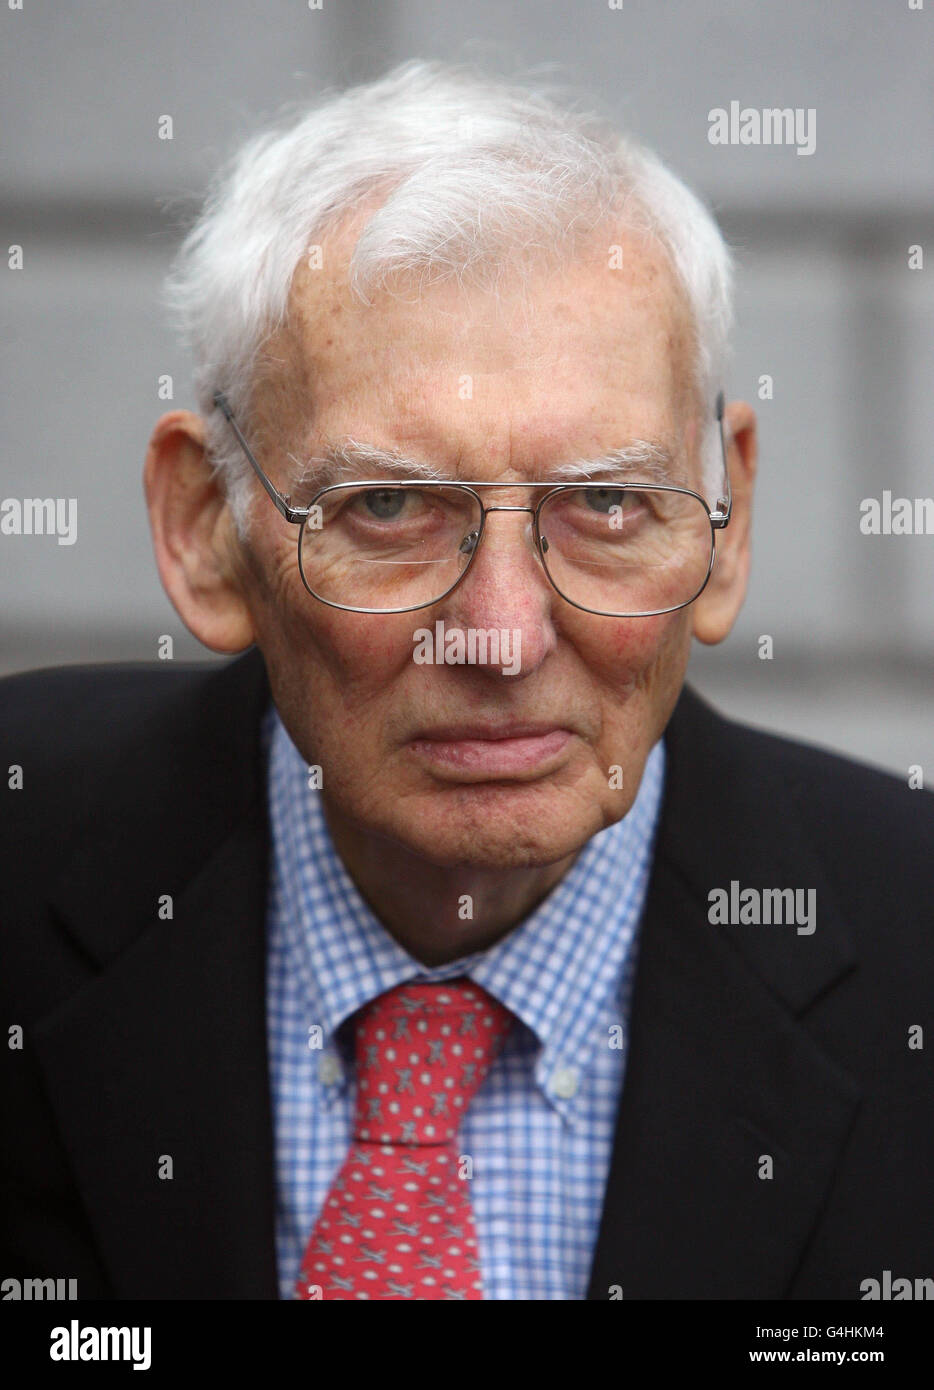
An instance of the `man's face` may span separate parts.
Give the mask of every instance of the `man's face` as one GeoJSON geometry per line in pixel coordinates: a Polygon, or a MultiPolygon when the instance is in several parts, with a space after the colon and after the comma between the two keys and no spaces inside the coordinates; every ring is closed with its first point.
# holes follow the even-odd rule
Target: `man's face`
{"type": "MultiPolygon", "coordinates": [[[[336,610],[308,595],[296,562],[296,530],[260,497],[240,578],[282,720],[307,763],[321,765],[326,806],[346,824],[398,844],[437,864],[511,868],[555,863],[630,810],[648,753],[664,729],[682,684],[690,645],[690,609],[648,618],[616,619],[581,612],[552,589],[530,540],[528,512],[493,512],[469,572],[456,589],[432,607],[402,614],[368,615],[336,610]],[[450,629],[510,630],[521,637],[521,665],[417,664],[413,634],[441,620],[450,629]],[[503,741],[469,736],[528,727],[533,733],[503,741]]],[[[324,254],[330,274],[302,269],[294,282],[290,325],[270,347],[291,384],[264,397],[262,465],[282,491],[289,492],[295,477],[289,454],[304,462],[347,436],[436,465],[451,479],[502,481],[513,490],[481,492],[485,505],[533,505],[539,494],[514,485],[547,477],[557,465],[601,456],[637,440],[656,442],[678,459],[683,479],[702,492],[688,315],[660,253],[636,241],[624,241],[623,269],[609,269],[605,244],[569,272],[547,273],[502,298],[436,285],[419,298],[380,293],[368,308],[349,294],[346,269],[354,228],[324,254]]]]}

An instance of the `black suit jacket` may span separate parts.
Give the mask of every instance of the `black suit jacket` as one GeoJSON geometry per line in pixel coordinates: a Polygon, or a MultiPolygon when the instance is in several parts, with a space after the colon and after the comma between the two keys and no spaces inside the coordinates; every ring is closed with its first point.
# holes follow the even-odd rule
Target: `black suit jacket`
{"type": "MultiPolygon", "coordinates": [[[[0,993],[4,1030],[23,1028],[23,1047],[2,1047],[1,1277],[77,1277],[79,1297],[276,1299],[274,1151],[266,1050],[264,926],[268,840],[259,722],[270,696],[263,660],[254,650],[223,666],[129,665],[36,672],[0,682],[0,767],[22,766],[22,789],[3,789],[0,873],[0,993]],[[163,894],[173,898],[171,921],[159,916],[163,894]],[[159,1179],[164,1156],[172,1158],[172,1180],[159,1179]]],[[[934,1276],[934,799],[892,777],[725,720],[685,686],[666,733],[667,782],[635,981],[626,1074],[589,1296],[595,1298],[798,1298],[858,1299],[865,1278],[934,1276]],[[802,936],[792,926],[710,925],[707,893],[733,880],[742,886],[816,889],[816,931],[802,936]],[[909,1028],[924,1027],[924,1048],[909,1048],[909,1028]],[[772,1156],[774,1177],[760,1178],[761,1156],[772,1156]]]]}

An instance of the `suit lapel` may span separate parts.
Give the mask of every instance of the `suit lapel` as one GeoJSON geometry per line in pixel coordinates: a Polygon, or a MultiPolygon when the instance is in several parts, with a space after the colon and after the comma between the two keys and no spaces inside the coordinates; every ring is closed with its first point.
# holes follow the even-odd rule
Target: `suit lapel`
{"type": "Polygon", "coordinates": [[[36,1025],[33,1040],[64,1143],[117,1297],[276,1298],[273,1139],[266,1050],[264,938],[267,836],[257,731],[268,690],[259,652],[253,652],[205,679],[190,726],[173,725],[171,747],[148,731],[140,740],[139,762],[103,797],[99,833],[77,846],[52,894],[54,909],[68,932],[99,967],[90,982],[36,1025]],[[162,894],[172,895],[172,920],[160,920],[157,908],[162,894]],[[112,857],[110,839],[118,840],[135,861],[112,857]],[[115,823],[122,796],[130,825],[115,823]],[[162,825],[166,807],[173,807],[172,824],[162,825]]]}
{"type": "Polygon", "coordinates": [[[849,940],[821,866],[794,828],[793,789],[785,785],[768,747],[719,718],[686,688],[666,734],[666,792],[650,889],[641,931],[624,1088],[588,1297],[764,1299],[784,1297],[819,1213],[858,1104],[857,1085],[812,1039],[802,1019],[813,1002],[854,967],[849,940]],[[715,926],[708,921],[708,892],[735,879],[744,887],[815,887],[818,926],[812,936],[798,935],[793,926],[715,926]],[[761,1177],[767,1156],[772,1162],[772,1178],[761,1177]]]}

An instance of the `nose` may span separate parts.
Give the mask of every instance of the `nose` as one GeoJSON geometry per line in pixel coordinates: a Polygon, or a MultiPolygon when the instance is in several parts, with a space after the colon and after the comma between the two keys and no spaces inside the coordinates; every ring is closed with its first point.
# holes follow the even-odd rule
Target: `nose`
{"type": "Polygon", "coordinates": [[[438,605],[439,613],[449,627],[510,633],[510,651],[522,653],[517,662],[515,654],[507,672],[503,661],[489,663],[485,669],[496,674],[527,675],[538,669],[557,641],[552,618],[552,600],[557,597],[544,572],[534,535],[534,507],[499,504],[487,507],[483,528],[469,533],[461,544],[461,552],[471,558],[470,568],[454,591],[438,605]]]}

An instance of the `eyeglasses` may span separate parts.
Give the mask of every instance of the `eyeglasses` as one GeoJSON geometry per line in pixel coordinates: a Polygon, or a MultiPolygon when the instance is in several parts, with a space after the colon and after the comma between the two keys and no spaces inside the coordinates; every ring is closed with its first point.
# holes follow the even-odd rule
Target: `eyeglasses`
{"type": "Polygon", "coordinates": [[[293,508],[290,497],[279,492],[256,461],[221,391],[214,396],[263,486],[285,520],[298,526],[298,565],[303,584],[310,595],[333,608],[364,613],[403,613],[431,606],[447,596],[467,575],[479,550],[490,512],[528,512],[536,550],[547,578],[561,597],[577,608],[603,617],[646,617],[672,612],[693,602],[706,586],[714,564],[716,531],[728,525],[733,507],[723,431],[724,398],[722,390],[715,401],[726,491],[711,511],[702,495],[685,487],[635,482],[608,486],[606,482],[540,483],[356,480],[323,486],[307,507],[293,508]],[[548,488],[535,506],[483,506],[480,488],[548,488]]]}

